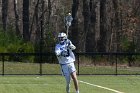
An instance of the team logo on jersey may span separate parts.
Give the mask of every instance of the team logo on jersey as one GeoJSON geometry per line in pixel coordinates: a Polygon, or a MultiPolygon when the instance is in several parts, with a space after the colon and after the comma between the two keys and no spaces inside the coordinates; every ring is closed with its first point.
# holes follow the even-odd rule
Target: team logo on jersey
{"type": "Polygon", "coordinates": [[[64,50],[66,48],[64,46],[60,48],[60,50],[64,50]]]}

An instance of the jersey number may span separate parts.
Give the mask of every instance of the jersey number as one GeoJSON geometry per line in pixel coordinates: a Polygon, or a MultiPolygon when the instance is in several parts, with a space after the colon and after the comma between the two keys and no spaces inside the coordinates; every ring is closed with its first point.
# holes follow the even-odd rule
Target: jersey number
{"type": "Polygon", "coordinates": [[[66,57],[70,56],[70,53],[68,49],[67,50],[67,54],[64,56],[66,57]]]}

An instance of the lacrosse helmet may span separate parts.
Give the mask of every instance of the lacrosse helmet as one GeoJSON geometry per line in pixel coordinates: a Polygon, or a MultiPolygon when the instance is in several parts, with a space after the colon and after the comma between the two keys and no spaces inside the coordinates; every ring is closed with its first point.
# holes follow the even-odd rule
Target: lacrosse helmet
{"type": "Polygon", "coordinates": [[[67,40],[67,36],[66,33],[63,32],[58,34],[58,39],[60,43],[61,44],[62,44],[67,40]]]}

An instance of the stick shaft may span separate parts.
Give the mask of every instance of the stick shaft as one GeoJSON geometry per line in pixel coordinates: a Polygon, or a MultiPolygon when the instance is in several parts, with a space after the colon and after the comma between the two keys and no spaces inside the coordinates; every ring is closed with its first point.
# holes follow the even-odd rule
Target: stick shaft
{"type": "Polygon", "coordinates": [[[68,31],[69,33],[68,29],[69,31],[69,26],[67,26],[67,34],[66,32],[68,38],[68,31]]]}

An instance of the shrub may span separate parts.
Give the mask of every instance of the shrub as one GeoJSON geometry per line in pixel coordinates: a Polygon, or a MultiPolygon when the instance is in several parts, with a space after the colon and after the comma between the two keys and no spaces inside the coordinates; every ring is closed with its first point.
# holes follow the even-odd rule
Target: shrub
{"type": "MultiPolygon", "coordinates": [[[[6,32],[0,29],[0,53],[32,53],[34,52],[34,48],[32,43],[30,42],[24,43],[24,42],[21,37],[16,36],[16,34],[14,33],[15,32],[10,30],[6,31],[6,32]]],[[[21,57],[23,56],[12,55],[14,56],[5,57],[5,60],[16,61],[24,61],[24,62],[28,60],[28,61],[33,62],[33,57],[30,56],[26,57],[28,56],[21,57]]]]}

